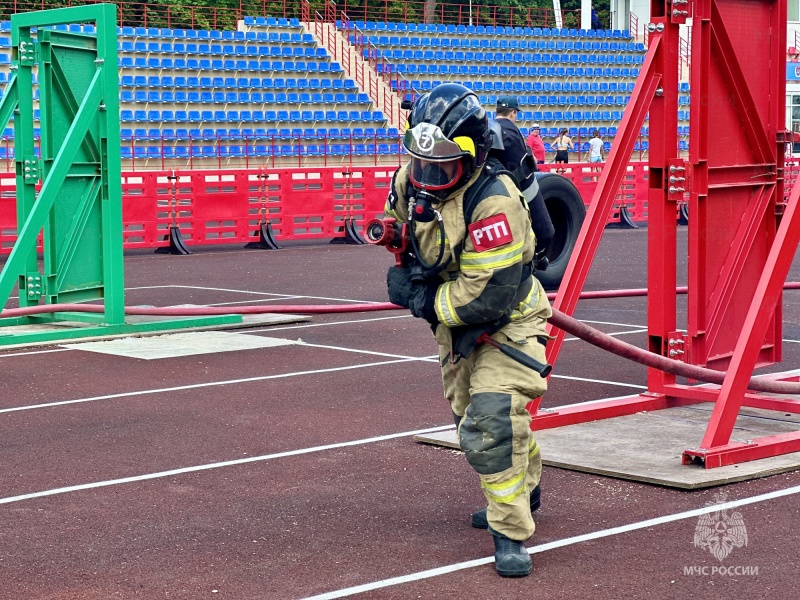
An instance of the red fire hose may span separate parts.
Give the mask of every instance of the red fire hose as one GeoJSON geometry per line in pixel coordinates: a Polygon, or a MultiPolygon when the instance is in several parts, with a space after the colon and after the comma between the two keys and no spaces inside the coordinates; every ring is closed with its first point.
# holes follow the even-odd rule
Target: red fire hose
{"type": "MultiPolygon", "coordinates": [[[[388,303],[364,303],[341,305],[274,305],[226,307],[125,307],[125,314],[130,315],[163,316],[210,316],[217,315],[250,314],[286,313],[299,314],[321,314],[378,311],[397,309],[401,307],[388,303]]],[[[20,308],[6,309],[0,312],[0,318],[28,316],[56,312],[80,312],[103,313],[105,308],[101,305],[83,304],[46,304],[20,308]]]]}
{"type": "MultiPolygon", "coordinates": [[[[655,354],[624,342],[591,327],[555,309],[549,323],[593,345],[627,359],[674,375],[708,383],[722,384],[725,376],[723,372],[688,364],[655,354]]],[[[288,313],[301,314],[325,314],[394,310],[402,308],[390,303],[364,303],[340,305],[278,305],[223,307],[125,307],[125,313],[131,315],[168,316],[202,316],[207,315],[288,313]]],[[[103,313],[103,305],[81,304],[50,304],[2,310],[0,318],[20,317],[55,312],[84,312],[103,313]]],[[[800,394],[800,383],[773,381],[752,378],[748,385],[749,390],[779,394],[800,394]]],[[[629,297],[648,294],[646,290],[610,290],[599,292],[585,292],[581,297],[601,298],[616,297],[629,297]]],[[[800,289],[800,283],[786,283],[787,289],[800,289]]]]}
{"type": "MultiPolygon", "coordinates": [[[[725,376],[723,372],[684,363],[650,352],[627,343],[593,328],[555,309],[549,322],[560,329],[604,350],[646,366],[654,368],[671,374],[709,383],[722,384],[725,376]]],[[[747,388],[754,391],[782,394],[800,394],[800,383],[773,381],[751,378],[747,388]]]]}

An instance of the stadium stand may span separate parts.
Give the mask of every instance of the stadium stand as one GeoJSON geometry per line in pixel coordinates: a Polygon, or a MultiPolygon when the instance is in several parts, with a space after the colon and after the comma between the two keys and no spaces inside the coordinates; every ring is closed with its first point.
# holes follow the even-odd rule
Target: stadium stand
{"type": "MultiPolygon", "coordinates": [[[[121,141],[124,166],[158,169],[184,162],[192,166],[237,166],[267,158],[275,165],[360,161],[398,163],[400,122],[376,108],[375,102],[297,19],[246,17],[235,31],[123,27],[118,29],[121,141]]],[[[522,108],[519,125],[525,135],[532,122],[540,122],[544,139],[555,137],[559,128],[567,127],[576,142],[576,152],[582,152],[593,129],[598,128],[609,144],[632,92],[645,49],[625,31],[482,27],[356,22],[349,24],[344,40],[400,95],[411,97],[445,81],[457,81],[473,89],[491,113],[499,94],[517,94],[522,108]]],[[[7,128],[0,139],[3,159],[13,158],[13,128],[7,128]]],[[[0,84],[10,80],[10,52],[0,52],[0,84]]],[[[681,121],[688,120],[688,84],[681,84],[681,121]]],[[[9,22],[0,23],[0,49],[10,47],[9,22]]],[[[648,128],[644,126],[637,152],[648,151],[648,128]]],[[[682,147],[686,146],[688,127],[682,124],[679,131],[682,147]]],[[[82,32],[94,33],[87,25],[82,32]]]]}

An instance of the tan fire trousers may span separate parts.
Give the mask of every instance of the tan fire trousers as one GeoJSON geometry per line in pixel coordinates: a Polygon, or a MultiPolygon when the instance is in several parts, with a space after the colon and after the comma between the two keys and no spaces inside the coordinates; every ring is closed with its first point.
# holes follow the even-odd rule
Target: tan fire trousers
{"type": "MultiPolygon", "coordinates": [[[[457,420],[460,445],[473,469],[479,474],[482,488],[487,501],[487,519],[492,530],[511,539],[522,541],[528,539],[535,530],[529,502],[530,492],[539,484],[542,468],[539,448],[530,429],[531,416],[526,409],[527,402],[543,395],[548,383],[534,371],[521,365],[494,348],[485,344],[477,347],[468,358],[453,363],[450,358],[450,335],[447,329],[439,325],[436,335],[439,346],[445,395],[457,420]]],[[[511,322],[492,336],[497,341],[508,344],[541,362],[546,362],[545,347],[538,338],[545,335],[545,319],[530,318],[520,322],[511,322]]]]}

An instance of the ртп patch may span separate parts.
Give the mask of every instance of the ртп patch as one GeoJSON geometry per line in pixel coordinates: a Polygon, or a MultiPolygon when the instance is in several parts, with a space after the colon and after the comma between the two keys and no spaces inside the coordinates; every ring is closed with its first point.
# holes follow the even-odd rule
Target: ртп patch
{"type": "Polygon", "coordinates": [[[504,213],[485,218],[473,223],[468,226],[468,230],[470,235],[476,252],[481,252],[501,246],[512,241],[513,239],[510,229],[509,223],[504,213]]]}

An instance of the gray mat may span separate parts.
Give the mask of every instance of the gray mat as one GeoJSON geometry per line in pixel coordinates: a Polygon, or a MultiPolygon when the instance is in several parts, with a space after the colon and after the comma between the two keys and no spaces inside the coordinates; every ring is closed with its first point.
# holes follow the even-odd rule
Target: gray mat
{"type": "MultiPolygon", "coordinates": [[[[544,464],[556,467],[683,489],[698,489],[758,478],[778,473],[800,469],[800,452],[707,470],[699,465],[681,465],[681,456],[684,450],[697,447],[704,436],[713,405],[706,403],[691,406],[647,412],[534,432],[540,445],[544,464]]],[[[731,440],[742,440],[800,430],[800,417],[781,412],[743,408],[737,420],[731,440]]],[[[451,431],[413,437],[417,441],[459,449],[456,431],[451,431]]]]}
{"type": "MultiPolygon", "coordinates": [[[[208,325],[189,327],[171,328],[167,327],[154,331],[90,336],[68,340],[45,341],[3,345],[0,350],[6,350],[16,348],[40,346],[47,346],[131,337],[160,336],[174,332],[181,332],[247,329],[251,328],[309,321],[312,317],[304,315],[284,314],[258,314],[256,315],[242,315],[242,323],[230,323],[222,325],[208,325]]],[[[81,322],[62,321],[57,323],[49,323],[5,326],[0,331],[4,335],[44,332],[87,327],[87,323],[81,322]]],[[[128,315],[125,322],[133,324],[166,321],[175,321],[180,317],[169,316],[165,317],[133,315],[128,315]]],[[[197,305],[182,305],[180,306],[193,307],[197,305]]]]}

